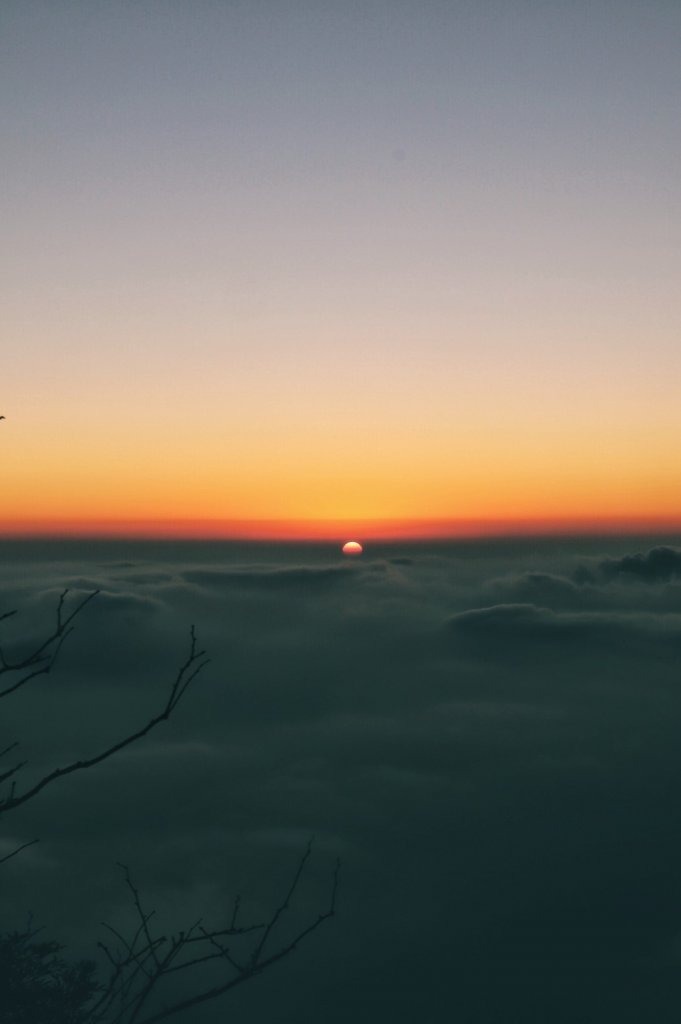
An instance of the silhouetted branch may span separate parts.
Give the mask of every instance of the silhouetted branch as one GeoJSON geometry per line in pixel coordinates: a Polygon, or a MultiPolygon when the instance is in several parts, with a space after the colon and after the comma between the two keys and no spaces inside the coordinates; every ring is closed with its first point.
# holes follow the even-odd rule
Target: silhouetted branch
{"type": "Polygon", "coordinates": [[[9,860],[27,848],[34,845],[40,841],[37,838],[30,841],[26,842],[19,846],[14,850],[10,853],[0,858],[0,864],[2,864],[9,860]]]}
{"type": "Polygon", "coordinates": [[[290,902],[298,885],[305,868],[307,862],[311,854],[312,840],[309,840],[306,848],[295,873],[288,891],[282,903],[275,911],[267,925],[264,931],[260,942],[255,948],[252,955],[251,961],[253,965],[257,964],[260,958],[272,931],[283,913],[289,908],[290,902]]]}
{"type": "Polygon", "coordinates": [[[128,867],[119,863],[119,866],[124,870],[126,885],[132,894],[135,907],[140,919],[140,928],[147,940],[150,952],[156,966],[158,969],[159,963],[155,950],[155,945],[152,940],[148,927],[148,923],[154,912],[148,915],[144,911],[142,907],[138,890],[132,881],[128,867]]]}
{"type": "MultiPolygon", "coordinates": [[[[193,625],[190,631],[191,640],[189,654],[177,674],[171,686],[167,700],[161,712],[148,721],[145,726],[124,738],[91,758],[75,761],[46,775],[34,785],[22,793],[16,795],[13,783],[8,797],[0,801],[0,814],[12,810],[33,798],[47,786],[53,782],[70,774],[96,766],[146,735],[162,722],[167,720],[176,708],[192,682],[209,662],[203,650],[197,650],[196,635],[193,625]]],[[[17,770],[25,765],[24,762],[9,771],[9,775],[13,775],[17,770]]],[[[60,623],[60,614],[58,610],[58,626],[60,623]]],[[[72,614],[66,622],[71,622],[72,614]]]]}
{"type": "MultiPolygon", "coordinates": [[[[71,624],[76,617],[99,592],[98,589],[86,595],[66,617],[64,617],[64,603],[69,592],[67,588],[60,595],[56,611],[56,624],[53,632],[27,655],[15,661],[8,660],[5,654],[4,648],[0,645],[0,677],[7,673],[15,673],[29,670],[26,674],[6,688],[0,691],[0,699],[13,693],[38,676],[49,674],[55,663],[65,640],[73,630],[71,624]]],[[[16,614],[16,610],[0,615],[0,622],[16,614]]]]}
{"type": "Polygon", "coordinates": [[[0,783],[4,782],[13,776],[17,772],[27,764],[24,760],[23,762],[19,762],[11,768],[0,774],[0,783]]]}
{"type": "MultiPolygon", "coordinates": [[[[85,960],[71,970],[57,955],[57,944],[33,944],[36,931],[0,936],[11,954],[27,952],[36,966],[35,984],[57,987],[66,978],[74,999],[86,1014],[77,1018],[90,1024],[154,1024],[215,999],[259,974],[286,957],[335,913],[339,863],[335,865],[328,908],[273,950],[274,936],[296,895],[312,852],[311,840],[300,857],[284,898],[266,922],[249,924],[240,923],[241,896],[236,896],[224,925],[209,930],[200,919],[174,934],[155,934],[155,912],[146,910],[140,893],[126,865],[121,865],[137,923],[131,936],[107,923],[103,924],[114,941],[97,943],[110,969],[106,984],[98,987],[85,960]],[[189,989],[195,993],[160,1006],[156,1001],[165,979],[194,971],[198,972],[189,989]]],[[[140,740],[172,715],[197,676],[209,663],[204,650],[198,650],[195,628],[191,626],[189,652],[172,680],[163,708],[138,729],[90,757],[76,760],[50,772],[19,793],[16,786],[27,761],[17,761],[0,772],[0,785],[5,787],[5,797],[0,799],[0,815],[25,804],[58,779],[96,766],[140,740]]],[[[54,630],[27,654],[11,659],[0,646],[0,679],[8,677],[0,699],[18,691],[34,679],[51,671],[76,618],[99,591],[84,596],[67,615],[65,608],[68,590],[64,590],[58,600],[54,630]]],[[[1,865],[39,841],[33,838],[0,858],[1,865]]],[[[6,758],[19,747],[15,741],[0,751],[0,759],[6,758]]],[[[12,611],[0,614],[0,623],[17,614],[12,611]]],[[[43,988],[34,989],[42,999],[43,988]]],[[[34,984],[29,972],[26,984],[34,984]]]]}
{"type": "Polygon", "coordinates": [[[125,866],[121,865],[139,924],[130,940],[110,925],[104,925],[118,940],[118,948],[114,950],[100,943],[111,969],[110,977],[92,1011],[92,1023],[106,1020],[108,1024],[153,1024],[217,998],[239,985],[259,975],[270,966],[290,955],[298,945],[335,913],[339,866],[337,861],[334,871],[328,908],[277,949],[265,956],[265,949],[285,911],[289,909],[310,857],[312,846],[310,841],[299,861],[285,897],[266,923],[243,926],[235,926],[241,899],[235,900],[229,925],[212,930],[205,928],[199,919],[186,930],[170,935],[153,936],[150,925],[154,913],[144,910],[139,892],[125,866]],[[209,987],[145,1015],[143,1011],[166,977],[210,964],[214,970],[220,961],[229,974],[209,987]],[[262,933],[248,955],[236,957],[225,939],[240,940],[255,932],[262,933]]]}

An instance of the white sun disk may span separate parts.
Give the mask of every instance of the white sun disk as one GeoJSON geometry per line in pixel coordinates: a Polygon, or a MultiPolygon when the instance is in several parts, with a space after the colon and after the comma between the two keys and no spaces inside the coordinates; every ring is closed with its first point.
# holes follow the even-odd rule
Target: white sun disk
{"type": "Polygon", "coordinates": [[[361,555],[363,550],[362,546],[359,542],[351,540],[345,543],[342,548],[342,553],[346,555],[355,556],[361,555]]]}

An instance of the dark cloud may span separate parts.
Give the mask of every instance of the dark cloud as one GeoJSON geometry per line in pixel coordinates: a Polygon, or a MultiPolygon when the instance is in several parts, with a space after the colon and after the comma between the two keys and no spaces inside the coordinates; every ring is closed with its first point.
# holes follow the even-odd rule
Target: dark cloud
{"type": "Polygon", "coordinates": [[[120,579],[131,585],[138,585],[142,586],[147,585],[162,585],[173,581],[175,577],[172,574],[160,572],[142,572],[140,573],[131,573],[121,576],[120,579]]]}
{"type": "Polygon", "coordinates": [[[223,1004],[196,1012],[191,1024],[216,1024],[229,1012],[256,1022],[284,1019],[317,1024],[321,1006],[326,1022],[437,1020],[454,1015],[464,1024],[504,1024],[509,1020],[596,1024],[677,1023],[681,900],[678,881],[681,690],[678,673],[681,621],[674,578],[661,577],[655,586],[631,586],[648,577],[600,569],[603,564],[627,564],[628,548],[590,548],[575,544],[461,545],[390,548],[351,564],[319,549],[151,548],[140,544],[114,558],[101,549],[63,559],[0,559],[0,584],[36,637],[52,616],[60,588],[101,588],[62,652],[59,670],[4,704],[3,736],[21,741],[28,779],[101,748],[158,711],[187,649],[189,624],[194,622],[213,662],[188,693],[177,714],[144,741],[90,773],[62,781],[12,817],[1,837],[0,854],[18,839],[40,835],[42,844],[5,865],[5,913],[10,927],[31,909],[50,932],[89,953],[101,920],[124,921],[127,905],[115,861],[129,862],[162,921],[211,920],[239,891],[252,915],[264,914],[281,893],[300,849],[313,833],[317,850],[297,907],[315,916],[337,852],[344,860],[338,920],[276,971],[223,1004]],[[580,565],[593,575],[579,581],[580,565]]]}
{"type": "Polygon", "coordinates": [[[237,588],[245,590],[252,589],[271,592],[285,590],[304,592],[342,584],[358,572],[352,567],[298,567],[269,569],[264,567],[224,570],[198,569],[182,573],[183,579],[190,583],[213,588],[237,588]]]}
{"type": "Polygon", "coordinates": [[[508,637],[518,640],[559,640],[563,642],[585,638],[597,638],[614,643],[633,633],[647,634],[658,640],[681,638],[681,619],[675,615],[656,616],[647,613],[585,612],[560,611],[525,603],[517,603],[477,608],[458,613],[448,618],[447,627],[450,631],[470,635],[482,635],[490,639],[508,637]]]}
{"type": "Polygon", "coordinates": [[[504,603],[524,603],[545,605],[551,607],[566,607],[575,608],[584,606],[584,590],[575,582],[565,577],[543,572],[527,572],[519,575],[514,575],[492,580],[485,587],[486,591],[505,599],[504,603]]]}
{"type": "Polygon", "coordinates": [[[530,571],[508,574],[485,583],[481,592],[488,602],[531,604],[557,610],[604,612],[608,610],[625,612],[644,611],[662,614],[681,611],[681,587],[676,584],[669,568],[676,561],[668,555],[677,555],[670,549],[660,548],[643,555],[625,556],[621,558],[593,559],[579,564],[564,574],[530,571]],[[658,585],[642,587],[635,585],[641,582],[658,585]]]}
{"type": "Polygon", "coordinates": [[[668,582],[681,576],[681,552],[668,547],[656,547],[644,554],[626,555],[619,559],[606,559],[601,562],[599,568],[602,575],[607,579],[618,578],[629,578],[648,583],[668,582]]]}

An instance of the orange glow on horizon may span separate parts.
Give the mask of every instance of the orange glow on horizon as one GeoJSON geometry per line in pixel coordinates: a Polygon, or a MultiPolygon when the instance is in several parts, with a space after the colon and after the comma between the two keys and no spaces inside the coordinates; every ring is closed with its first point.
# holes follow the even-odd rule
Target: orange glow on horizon
{"type": "Polygon", "coordinates": [[[576,5],[533,4],[542,14],[512,22],[518,39],[508,46],[506,20],[487,16],[484,4],[433,4],[432,18],[397,14],[389,45],[345,4],[318,4],[324,15],[294,20],[284,33],[291,53],[272,49],[278,31],[256,4],[174,4],[172,19],[157,5],[102,5],[85,20],[75,4],[35,4],[58,14],[36,17],[29,2],[8,25],[12,156],[6,216],[0,442],[0,535],[328,540],[681,530],[681,422],[676,210],[669,201],[677,123],[668,88],[679,65],[664,18],[620,17],[580,24],[584,39],[542,10],[576,5]],[[115,14],[108,7],[144,8],[140,27],[115,14]],[[605,80],[628,85],[608,91],[607,103],[574,101],[601,93],[605,80]],[[404,67],[419,67],[418,88],[407,87],[404,67]],[[587,166],[579,139],[597,140],[587,166]],[[156,72],[170,61],[184,83],[156,72]],[[331,41],[340,48],[333,60],[320,59],[331,41]],[[215,13],[215,32],[200,26],[215,13]]]}
{"type": "Polygon", "coordinates": [[[59,420],[58,413],[0,423],[3,488],[0,498],[0,537],[119,537],[328,541],[473,537],[544,534],[674,532],[681,531],[681,484],[672,422],[648,425],[647,429],[611,431],[602,445],[596,424],[556,422],[552,433],[542,432],[540,420],[506,431],[491,417],[483,423],[470,409],[470,421],[433,428],[354,422],[342,431],[323,423],[315,430],[272,422],[254,427],[244,409],[242,427],[229,432],[229,421],[202,406],[189,423],[172,421],[166,407],[158,407],[158,417],[145,419],[138,409],[121,422],[86,406],[59,420]]]}
{"type": "Polygon", "coordinates": [[[74,538],[171,540],[211,540],[341,542],[349,535],[358,536],[362,541],[447,540],[504,537],[640,534],[666,534],[681,533],[681,515],[676,516],[606,517],[566,517],[510,519],[328,520],[150,520],[29,520],[0,522],[0,539],[74,538]]]}

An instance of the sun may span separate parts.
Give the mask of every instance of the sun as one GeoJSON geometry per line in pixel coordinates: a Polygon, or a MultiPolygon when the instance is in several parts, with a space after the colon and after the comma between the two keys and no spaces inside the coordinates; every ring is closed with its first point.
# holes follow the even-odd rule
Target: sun
{"type": "Polygon", "coordinates": [[[355,556],[361,555],[363,551],[362,545],[356,541],[350,540],[343,545],[342,549],[342,553],[346,555],[355,556]]]}

